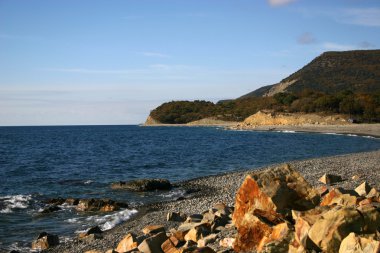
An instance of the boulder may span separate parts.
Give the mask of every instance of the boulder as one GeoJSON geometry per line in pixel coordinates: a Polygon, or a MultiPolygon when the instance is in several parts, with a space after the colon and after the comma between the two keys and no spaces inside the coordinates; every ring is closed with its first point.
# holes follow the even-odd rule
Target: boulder
{"type": "Polygon", "coordinates": [[[59,243],[59,239],[57,235],[50,234],[45,232],[41,232],[43,233],[40,233],[36,240],[33,242],[32,243],[32,250],[36,250],[39,251],[47,249],[51,247],[57,246],[59,243]]]}
{"type": "Polygon", "coordinates": [[[323,251],[326,252],[338,252],[342,240],[352,232],[359,233],[375,233],[380,224],[380,214],[374,207],[368,206],[364,206],[360,210],[353,207],[345,207],[337,206],[321,215],[309,230],[308,235],[311,241],[323,251]]]}
{"type": "Polygon", "coordinates": [[[128,205],[124,203],[118,202],[108,199],[80,199],[76,208],[77,211],[94,211],[107,212],[116,211],[120,209],[120,208],[124,208],[128,207],[128,205]]]}
{"type": "Polygon", "coordinates": [[[294,236],[294,231],[293,233],[292,229],[288,223],[284,222],[277,225],[272,228],[272,233],[268,236],[263,238],[257,248],[258,253],[259,252],[274,253],[287,253],[289,249],[289,243],[293,240],[294,236]]]}
{"type": "Polygon", "coordinates": [[[359,196],[365,196],[370,192],[371,188],[367,183],[368,182],[363,182],[363,183],[356,188],[355,187],[355,192],[357,192],[359,196]]]}
{"type": "Polygon", "coordinates": [[[197,242],[198,240],[203,238],[210,234],[211,231],[210,224],[205,223],[201,223],[201,224],[195,226],[187,232],[184,238],[187,241],[192,241],[197,242]]]}
{"type": "Polygon", "coordinates": [[[380,244],[379,240],[375,240],[375,235],[373,235],[359,236],[354,233],[350,233],[347,237],[344,238],[340,245],[339,252],[340,253],[376,253],[380,252],[380,244]]]}
{"type": "Polygon", "coordinates": [[[373,198],[377,201],[379,201],[380,194],[379,193],[375,188],[372,188],[369,192],[366,197],[369,198],[373,199],[371,198],[373,198]]]}
{"type": "Polygon", "coordinates": [[[180,252],[176,247],[175,245],[170,238],[166,240],[161,246],[162,251],[165,253],[180,253],[180,252]]]}
{"type": "Polygon", "coordinates": [[[337,188],[339,189],[333,189],[328,193],[324,196],[320,204],[320,206],[340,205],[343,206],[354,206],[357,204],[358,200],[356,196],[353,195],[357,195],[357,193],[352,191],[347,191],[337,188]]]}
{"type": "Polygon", "coordinates": [[[337,175],[328,174],[324,174],[318,181],[324,184],[329,185],[339,182],[343,181],[342,180],[341,176],[337,175]]]}
{"type": "Polygon", "coordinates": [[[145,227],[144,227],[142,231],[145,235],[151,235],[156,234],[161,232],[165,232],[165,227],[161,225],[149,225],[145,227]]]}
{"type": "Polygon", "coordinates": [[[182,222],[186,220],[187,216],[185,214],[177,212],[169,212],[167,215],[167,221],[169,221],[182,222]]]}
{"type": "Polygon", "coordinates": [[[154,235],[142,241],[138,247],[138,250],[144,253],[162,253],[161,245],[168,239],[164,231],[159,233],[154,235]]]}
{"type": "Polygon", "coordinates": [[[102,232],[102,231],[99,226],[95,226],[89,229],[85,232],[81,233],[77,236],[79,236],[79,238],[83,238],[88,236],[92,234],[96,234],[100,235],[102,232]]]}
{"type": "Polygon", "coordinates": [[[219,241],[219,245],[222,247],[227,248],[232,248],[234,244],[235,240],[235,238],[225,237],[227,238],[224,238],[219,241]]]}
{"type": "Polygon", "coordinates": [[[121,253],[130,251],[138,248],[138,243],[134,234],[130,233],[128,233],[119,243],[116,249],[116,251],[121,253]]]}
{"type": "Polygon", "coordinates": [[[127,182],[121,181],[116,183],[112,183],[111,186],[112,189],[126,189],[132,191],[142,192],[146,191],[165,190],[170,190],[172,187],[171,183],[166,179],[138,179],[140,180],[136,180],[128,181],[127,182]]]}

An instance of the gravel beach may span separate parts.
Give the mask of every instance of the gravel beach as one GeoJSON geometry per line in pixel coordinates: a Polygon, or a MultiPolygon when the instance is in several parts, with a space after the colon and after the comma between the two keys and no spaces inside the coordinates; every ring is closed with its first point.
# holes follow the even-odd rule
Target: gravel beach
{"type": "MultiPolygon", "coordinates": [[[[179,211],[188,214],[200,213],[212,207],[214,203],[222,202],[230,206],[234,205],[235,193],[240,186],[246,174],[255,171],[269,169],[277,165],[273,165],[265,168],[254,168],[250,170],[233,172],[214,176],[202,177],[179,183],[179,187],[189,190],[197,190],[188,198],[171,202],[158,203],[140,207],[137,214],[130,220],[102,234],[104,238],[86,242],[75,239],[71,242],[63,243],[56,247],[47,251],[50,252],[84,252],[88,250],[97,250],[104,252],[109,249],[115,248],[120,240],[129,232],[141,233],[141,229],[148,225],[157,224],[165,226],[167,230],[178,226],[178,222],[166,222],[166,216],[169,211],[179,211]]],[[[343,179],[343,181],[334,186],[353,189],[364,181],[366,181],[373,187],[380,189],[380,150],[376,151],[350,154],[331,157],[326,157],[314,159],[288,162],[302,174],[311,185],[316,186],[320,185],[317,180],[325,173],[340,175],[343,179]],[[350,179],[355,175],[359,176],[359,180],[350,179]]],[[[226,236],[232,236],[231,231],[226,236]]]]}

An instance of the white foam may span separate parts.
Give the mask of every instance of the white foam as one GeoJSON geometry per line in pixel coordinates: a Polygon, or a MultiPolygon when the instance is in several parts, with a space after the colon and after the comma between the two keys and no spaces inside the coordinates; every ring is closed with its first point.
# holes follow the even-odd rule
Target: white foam
{"type": "Polygon", "coordinates": [[[133,209],[134,210],[130,210],[126,209],[127,210],[120,211],[116,213],[109,215],[107,215],[107,220],[104,224],[100,225],[100,228],[103,230],[108,230],[116,226],[116,225],[129,219],[132,215],[137,213],[137,210],[133,209]]]}
{"type": "Polygon", "coordinates": [[[172,199],[173,198],[183,197],[185,195],[186,191],[182,189],[174,189],[176,190],[172,190],[166,193],[159,194],[160,197],[168,198],[172,199]]]}
{"type": "Polygon", "coordinates": [[[83,183],[87,185],[88,184],[94,183],[93,182],[93,180],[88,180],[83,183]]]}
{"type": "Polygon", "coordinates": [[[28,207],[29,206],[29,202],[31,199],[31,195],[6,195],[8,196],[4,196],[0,197],[0,201],[4,202],[5,208],[1,209],[0,212],[1,213],[12,213],[13,211],[13,209],[24,209],[28,207]]]}
{"type": "Polygon", "coordinates": [[[276,132],[287,133],[296,133],[296,131],[290,130],[281,130],[276,132]]]}

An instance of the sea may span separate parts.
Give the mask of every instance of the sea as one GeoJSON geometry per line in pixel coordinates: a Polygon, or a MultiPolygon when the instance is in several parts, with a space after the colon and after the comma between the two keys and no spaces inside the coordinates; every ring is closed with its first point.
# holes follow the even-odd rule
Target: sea
{"type": "Polygon", "coordinates": [[[31,242],[43,231],[58,235],[61,241],[69,241],[78,233],[96,225],[103,230],[108,230],[135,215],[140,205],[157,201],[173,200],[184,195],[185,191],[179,187],[169,191],[160,191],[142,194],[110,189],[110,183],[145,178],[165,178],[174,183],[190,179],[232,171],[252,169],[280,162],[375,150],[380,149],[380,139],[367,136],[328,134],[281,132],[233,131],[218,127],[146,127],[129,125],[127,126],[52,126],[30,127],[0,127],[0,252],[7,252],[11,250],[30,251],[31,242]],[[78,213],[73,206],[61,206],[62,210],[48,214],[41,214],[47,199],[59,197],[66,198],[108,198],[129,203],[129,208],[109,213],[78,213]]]}

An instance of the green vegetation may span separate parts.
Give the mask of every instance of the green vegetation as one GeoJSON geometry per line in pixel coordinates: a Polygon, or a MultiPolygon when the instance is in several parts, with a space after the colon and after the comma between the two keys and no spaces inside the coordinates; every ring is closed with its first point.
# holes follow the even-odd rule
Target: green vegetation
{"type": "Polygon", "coordinates": [[[211,117],[228,121],[241,121],[260,110],[267,109],[282,112],[327,113],[327,114],[338,113],[344,114],[363,122],[380,122],[380,50],[369,50],[365,51],[327,52],[316,58],[303,68],[286,78],[282,82],[297,80],[282,92],[270,97],[263,96],[275,85],[266,86],[256,90],[237,99],[220,101],[216,104],[204,101],[174,101],[163,104],[150,113],[153,118],[163,123],[173,124],[186,123],[204,118],[211,117]]]}

